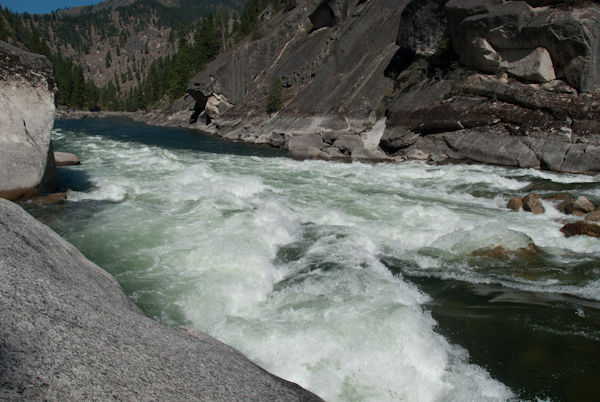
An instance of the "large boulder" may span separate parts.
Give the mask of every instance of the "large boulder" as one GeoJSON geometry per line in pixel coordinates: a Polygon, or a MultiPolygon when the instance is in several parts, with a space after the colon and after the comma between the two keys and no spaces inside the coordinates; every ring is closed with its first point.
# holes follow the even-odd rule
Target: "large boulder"
{"type": "Polygon", "coordinates": [[[34,196],[39,193],[52,192],[56,186],[56,170],[51,142],[51,133],[55,115],[54,96],[56,84],[52,74],[52,65],[45,57],[30,53],[0,41],[0,197],[15,200],[34,196]]]}
{"type": "Polygon", "coordinates": [[[505,70],[522,79],[533,81],[545,82],[557,77],[565,77],[570,85],[584,92],[592,92],[600,87],[600,43],[597,39],[600,35],[600,9],[590,2],[583,2],[574,7],[537,7],[549,2],[541,1],[450,0],[445,8],[448,19],[452,42],[463,63],[476,69],[486,72],[495,72],[505,70]]]}
{"type": "Polygon", "coordinates": [[[444,138],[453,152],[449,156],[459,159],[468,159],[476,162],[496,164],[500,165],[525,168],[538,167],[539,162],[533,151],[521,142],[518,138],[502,133],[498,133],[491,131],[484,132],[475,130],[461,130],[456,132],[445,134],[444,138]]]}
{"type": "Polygon", "coordinates": [[[322,401],[297,385],[281,379],[260,368],[234,349],[199,331],[187,328],[180,332],[169,329],[148,318],[130,301],[114,278],[90,261],[50,229],[37,221],[15,204],[0,199],[0,336],[0,399],[10,401],[70,401],[93,400],[163,401],[322,401]]]}

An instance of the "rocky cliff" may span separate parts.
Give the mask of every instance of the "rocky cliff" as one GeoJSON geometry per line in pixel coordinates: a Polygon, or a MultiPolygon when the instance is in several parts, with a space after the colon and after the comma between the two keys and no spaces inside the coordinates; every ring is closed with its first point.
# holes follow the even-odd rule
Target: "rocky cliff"
{"type": "Polygon", "coordinates": [[[289,149],[295,156],[328,159],[335,157],[402,160],[421,159],[440,161],[450,158],[519,167],[541,168],[561,172],[600,173],[600,134],[598,122],[600,110],[600,7],[589,1],[422,0],[304,1],[292,2],[295,7],[278,13],[266,10],[261,16],[265,33],[262,39],[253,41],[249,38],[219,58],[190,82],[187,90],[195,100],[192,120],[194,127],[217,133],[229,139],[268,144],[289,149]],[[272,83],[280,78],[282,83],[281,108],[275,113],[267,114],[266,102],[272,83]]]}
{"type": "Polygon", "coordinates": [[[95,400],[176,401],[322,401],[317,397],[294,384],[272,375],[258,367],[234,349],[194,329],[184,328],[179,332],[167,328],[144,316],[126,296],[114,278],[81,255],[76,249],[13,203],[0,199],[0,343],[0,399],[6,401],[72,401],[95,400]]]}
{"type": "Polygon", "coordinates": [[[0,41],[0,197],[14,200],[34,196],[41,192],[52,192],[56,186],[56,172],[51,141],[51,131],[53,126],[55,110],[54,102],[55,82],[52,76],[52,67],[49,61],[44,57],[27,52],[0,41]]]}

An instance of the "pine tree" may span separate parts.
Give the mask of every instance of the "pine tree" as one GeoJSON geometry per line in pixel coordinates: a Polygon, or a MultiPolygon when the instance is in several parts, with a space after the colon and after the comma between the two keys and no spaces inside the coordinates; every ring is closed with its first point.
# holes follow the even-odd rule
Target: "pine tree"
{"type": "Polygon", "coordinates": [[[280,76],[276,76],[271,83],[269,87],[268,94],[266,99],[267,113],[270,114],[276,112],[283,107],[283,99],[282,94],[283,88],[282,81],[280,76]]]}
{"type": "Polygon", "coordinates": [[[105,59],[105,64],[106,68],[109,68],[111,64],[112,61],[110,49],[107,52],[105,59]]]}

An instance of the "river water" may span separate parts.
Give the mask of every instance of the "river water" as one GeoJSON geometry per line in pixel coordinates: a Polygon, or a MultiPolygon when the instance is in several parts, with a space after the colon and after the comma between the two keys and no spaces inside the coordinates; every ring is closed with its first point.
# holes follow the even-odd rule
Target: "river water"
{"type": "Polygon", "coordinates": [[[54,133],[55,150],[77,153],[84,165],[59,169],[60,187],[75,190],[64,204],[26,208],[116,278],[146,315],[174,329],[181,325],[193,326],[239,349],[257,364],[318,394],[327,401],[593,401],[600,393],[600,240],[580,236],[567,239],[558,231],[566,218],[546,200],[544,215],[506,210],[507,199],[534,191],[544,197],[561,193],[586,196],[598,206],[600,202],[600,178],[478,165],[371,164],[292,160],[284,152],[222,141],[193,131],[153,127],[125,119],[95,119],[56,122],[54,133]]]}

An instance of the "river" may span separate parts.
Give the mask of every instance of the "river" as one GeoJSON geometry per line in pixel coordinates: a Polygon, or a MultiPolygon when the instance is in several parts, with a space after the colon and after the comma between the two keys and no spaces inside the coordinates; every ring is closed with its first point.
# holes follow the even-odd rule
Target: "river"
{"type": "Polygon", "coordinates": [[[600,240],[579,236],[566,239],[559,230],[565,217],[544,199],[545,214],[537,215],[505,209],[507,199],[534,191],[544,197],[562,193],[587,197],[596,205],[600,204],[600,177],[561,174],[468,164],[435,166],[420,162],[372,164],[292,160],[282,151],[225,142],[216,137],[181,129],[152,127],[126,119],[87,119],[56,122],[53,135],[55,150],[76,153],[84,165],[59,169],[59,186],[74,189],[64,204],[24,207],[77,247],[85,256],[112,274],[146,315],[174,329],[181,325],[193,326],[233,346],[268,371],[307,388],[328,401],[593,401],[600,393],[600,240]]]}

